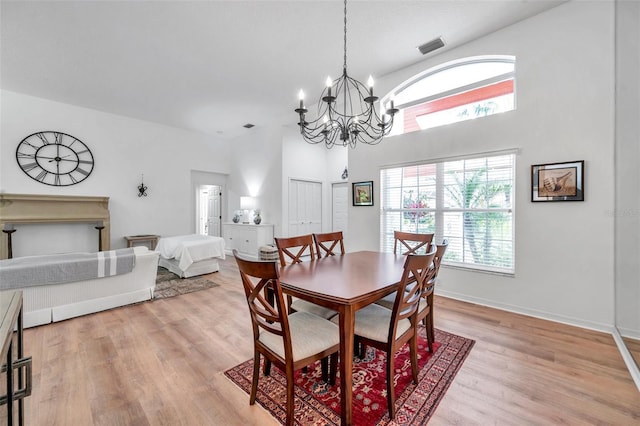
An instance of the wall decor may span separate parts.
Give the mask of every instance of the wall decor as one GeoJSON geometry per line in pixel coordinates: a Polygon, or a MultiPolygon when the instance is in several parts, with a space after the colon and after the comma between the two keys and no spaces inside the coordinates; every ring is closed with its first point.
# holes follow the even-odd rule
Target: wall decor
{"type": "Polygon", "coordinates": [[[143,182],[144,177],[143,173],[141,179],[141,184],[137,186],[138,192],[138,197],[147,196],[147,192],[148,186],[144,185],[144,180],[143,182]]]}
{"type": "Polygon", "coordinates": [[[54,131],[41,131],[25,137],[18,145],[16,152],[16,159],[19,166],[29,177],[43,184],[54,186],[69,186],[82,182],[90,175],[94,167],[94,158],[88,146],[75,137],[65,133],[54,131]]]}
{"type": "Polygon", "coordinates": [[[357,182],[352,184],[353,202],[353,206],[373,206],[373,181],[365,181],[363,182],[357,182]]]}
{"type": "Polygon", "coordinates": [[[577,161],[557,163],[541,164],[531,166],[531,180],[532,184],[531,195],[531,202],[538,202],[561,201],[584,201],[584,161],[577,161]]]}

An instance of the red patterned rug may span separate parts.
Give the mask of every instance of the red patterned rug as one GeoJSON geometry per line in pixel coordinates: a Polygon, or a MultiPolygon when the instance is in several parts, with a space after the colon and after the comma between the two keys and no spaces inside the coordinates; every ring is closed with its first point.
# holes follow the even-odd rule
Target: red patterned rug
{"type": "MultiPolygon", "coordinates": [[[[388,416],[386,397],[386,354],[373,348],[368,348],[364,359],[354,358],[353,375],[353,423],[359,426],[399,424],[404,425],[424,425],[429,420],[475,342],[472,340],[435,329],[434,354],[427,353],[425,331],[421,325],[419,332],[419,382],[416,386],[412,380],[408,344],[396,354],[395,364],[396,418],[392,422],[388,416]]],[[[309,367],[307,373],[300,371],[295,372],[295,409],[296,425],[340,425],[339,372],[335,386],[330,386],[321,380],[321,369],[318,361],[314,366],[309,367]]],[[[274,366],[270,376],[260,376],[256,401],[284,425],[286,417],[286,381],[284,373],[274,366]]],[[[251,388],[253,363],[251,359],[225,372],[224,374],[248,394],[251,388]]]]}

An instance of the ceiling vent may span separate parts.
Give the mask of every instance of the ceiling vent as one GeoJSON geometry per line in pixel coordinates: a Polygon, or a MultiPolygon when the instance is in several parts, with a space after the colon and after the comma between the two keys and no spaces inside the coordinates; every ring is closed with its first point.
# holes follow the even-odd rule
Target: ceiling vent
{"type": "Polygon", "coordinates": [[[428,42],[417,47],[418,50],[424,55],[440,48],[444,46],[444,41],[442,40],[442,36],[432,40],[428,42]]]}
{"type": "Polygon", "coordinates": [[[250,123],[248,123],[242,126],[245,128],[250,129],[250,128],[255,127],[255,125],[250,123]]]}

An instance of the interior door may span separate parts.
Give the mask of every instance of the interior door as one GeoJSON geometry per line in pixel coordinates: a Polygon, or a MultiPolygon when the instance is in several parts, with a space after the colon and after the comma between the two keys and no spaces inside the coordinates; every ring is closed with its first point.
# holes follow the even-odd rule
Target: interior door
{"type": "Polygon", "coordinates": [[[289,187],[289,235],[302,235],[317,232],[322,232],[322,183],[318,182],[291,179],[289,187]]]}
{"type": "Polygon", "coordinates": [[[336,183],[332,184],[332,231],[342,231],[345,239],[347,238],[348,210],[349,194],[347,182],[342,183],[336,183]]]}
{"type": "Polygon", "coordinates": [[[208,192],[207,203],[208,206],[207,211],[207,225],[208,235],[213,236],[220,236],[221,222],[221,186],[211,186],[208,192]]]}

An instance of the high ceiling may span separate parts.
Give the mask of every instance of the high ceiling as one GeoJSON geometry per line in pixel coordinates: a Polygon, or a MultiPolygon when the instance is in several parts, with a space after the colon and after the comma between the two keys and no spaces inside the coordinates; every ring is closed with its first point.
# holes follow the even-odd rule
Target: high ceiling
{"type": "MultiPolygon", "coordinates": [[[[343,1],[108,1],[1,1],[1,88],[8,90],[228,138],[247,132],[242,126],[248,122],[259,126],[272,122],[294,124],[298,90],[303,87],[312,100],[318,94],[328,74],[337,79],[342,70],[343,54],[343,1]]],[[[446,41],[444,51],[559,5],[565,0],[494,0],[358,1],[348,2],[348,73],[364,82],[370,74],[378,77],[423,60],[415,47],[440,36],[446,41]]]]}

